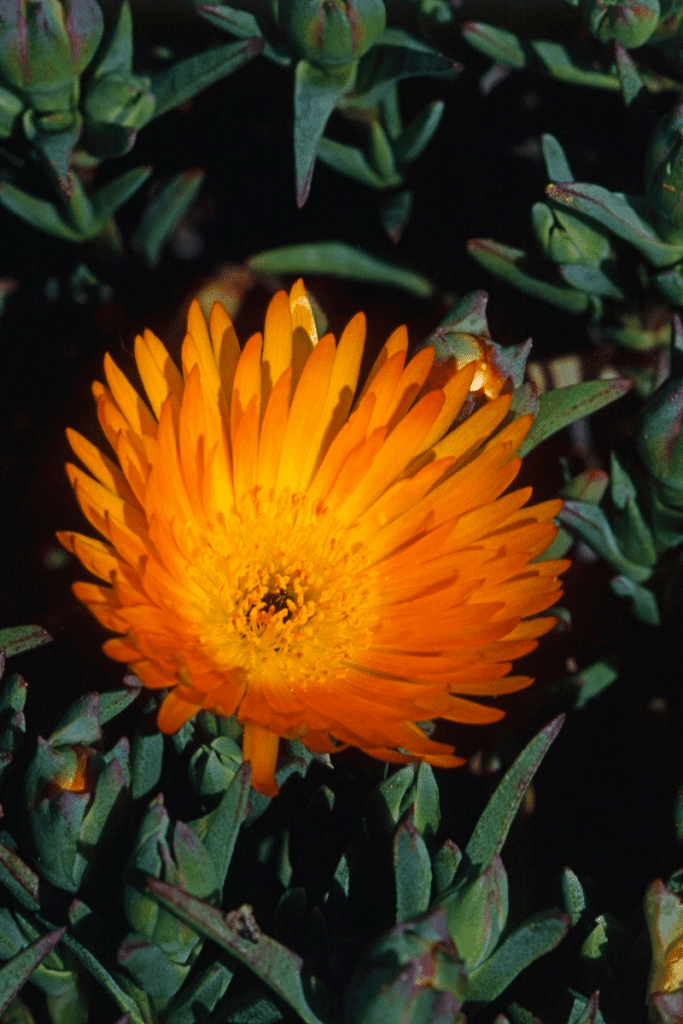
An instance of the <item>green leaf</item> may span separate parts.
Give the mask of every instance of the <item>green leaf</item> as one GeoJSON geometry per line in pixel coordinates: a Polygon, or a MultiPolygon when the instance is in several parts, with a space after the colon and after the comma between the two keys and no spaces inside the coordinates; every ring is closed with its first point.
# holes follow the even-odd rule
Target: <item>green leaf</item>
{"type": "Polygon", "coordinates": [[[9,909],[2,907],[0,910],[0,959],[5,960],[9,960],[27,946],[27,940],[21,931],[12,914],[9,909]]]}
{"type": "Polygon", "coordinates": [[[365,820],[367,828],[372,831],[386,832],[393,831],[405,809],[409,806],[406,795],[415,781],[416,767],[412,763],[394,772],[382,781],[369,795],[365,812],[365,820]]]}
{"type": "Polygon", "coordinates": [[[627,576],[636,583],[643,583],[652,576],[652,567],[639,565],[628,560],[623,553],[615,536],[605,513],[600,507],[579,501],[566,501],[557,516],[560,521],[580,537],[622,575],[627,576]]]}
{"type": "Polygon", "coordinates": [[[542,151],[548,176],[551,182],[572,182],[574,177],[564,152],[559,142],[553,135],[547,133],[541,136],[542,151]]]}
{"type": "Polygon", "coordinates": [[[347,65],[332,72],[317,67],[302,59],[297,64],[295,72],[294,99],[294,152],[297,204],[301,208],[305,203],[309,193],[317,150],[330,116],[339,99],[352,83],[355,72],[355,65],[347,65]]]}
{"type": "MultiPolygon", "coordinates": [[[[265,37],[262,28],[254,15],[245,10],[241,10],[223,3],[217,4],[197,3],[197,11],[204,17],[218,27],[240,38],[263,37],[263,55],[284,67],[292,64],[292,60],[286,38],[280,39],[275,36],[277,29],[275,25],[267,27],[274,30],[269,39],[265,37]]],[[[258,14],[263,18],[266,13],[262,10],[258,14]]]]}
{"type": "Polygon", "coordinates": [[[97,225],[96,229],[92,233],[96,233],[104,228],[107,222],[124,202],[134,194],[148,179],[152,170],[151,166],[143,166],[126,172],[99,189],[92,197],[92,203],[97,225]]]}
{"type": "Polygon", "coordinates": [[[81,234],[64,221],[60,207],[53,203],[46,200],[36,198],[8,182],[0,182],[0,204],[36,229],[75,243],[83,238],[81,234]]]}
{"type": "Polygon", "coordinates": [[[432,868],[434,887],[434,896],[436,900],[451,886],[463,854],[452,840],[446,840],[433,857],[432,862],[432,868]]]}
{"type": "Polygon", "coordinates": [[[440,801],[438,787],[431,766],[425,762],[421,762],[418,767],[412,789],[408,792],[408,797],[414,804],[414,824],[420,834],[428,838],[434,837],[438,830],[440,822],[440,801]]]}
{"type": "Polygon", "coordinates": [[[403,176],[397,171],[392,145],[379,120],[372,120],[368,137],[368,148],[372,163],[382,179],[387,185],[394,186],[400,184],[403,176]]]}
{"type": "Polygon", "coordinates": [[[619,575],[610,580],[610,586],[613,592],[619,596],[626,597],[630,599],[634,615],[640,620],[650,626],[660,626],[661,620],[657,599],[654,593],[647,588],[642,586],[627,576],[619,575]]]}
{"type": "Polygon", "coordinates": [[[152,117],[155,118],[175,107],[186,102],[204,89],[235,71],[262,52],[263,44],[261,38],[252,38],[245,42],[232,43],[205,51],[182,60],[152,77],[151,90],[155,99],[155,109],[152,117]]]}
{"type": "Polygon", "coordinates": [[[527,63],[527,58],[523,44],[519,37],[512,33],[485,23],[467,22],[462,27],[462,34],[464,39],[477,50],[496,61],[518,69],[524,68],[527,63]]]}
{"type": "Polygon", "coordinates": [[[574,998],[574,1003],[566,1024],[605,1024],[605,1021],[598,1007],[599,991],[594,991],[589,999],[581,995],[570,991],[574,998]]]}
{"type": "Polygon", "coordinates": [[[187,977],[189,966],[175,963],[154,943],[133,932],[125,938],[117,952],[117,961],[129,971],[138,986],[153,998],[168,999],[176,994],[187,977]]]}
{"type": "Polygon", "coordinates": [[[413,204],[413,191],[405,189],[386,196],[381,203],[379,213],[382,226],[388,236],[395,245],[399,242],[403,231],[411,216],[413,204]]]}
{"type": "Polygon", "coordinates": [[[11,893],[24,908],[30,911],[40,910],[39,892],[38,888],[39,882],[38,876],[11,850],[7,848],[4,844],[0,843],[0,881],[11,893]]]}
{"type": "Polygon", "coordinates": [[[249,258],[247,262],[252,269],[279,274],[309,274],[326,275],[396,287],[425,299],[434,294],[434,285],[422,276],[373,257],[343,242],[330,241],[289,246],[265,251],[249,258]]]}
{"type": "Polygon", "coordinates": [[[577,876],[569,867],[565,867],[562,872],[561,882],[564,908],[570,918],[572,926],[575,926],[586,909],[586,903],[584,891],[577,876]]]}
{"type": "Polygon", "coordinates": [[[589,415],[623,396],[632,386],[632,381],[623,379],[601,381],[586,381],[547,392],[539,396],[539,409],[530,430],[518,451],[520,456],[525,456],[539,444],[561,429],[577,420],[589,415]]]}
{"type": "Polygon", "coordinates": [[[143,214],[139,225],[132,239],[132,248],[142,252],[150,266],[156,267],[159,262],[163,245],[176,227],[197,195],[204,181],[204,172],[197,168],[179,174],[172,178],[148,204],[143,214]]]}
{"type": "Polygon", "coordinates": [[[141,685],[126,687],[122,689],[109,691],[99,694],[99,707],[98,716],[101,725],[115,717],[122,712],[137,698],[141,691],[141,685]]]}
{"type": "Polygon", "coordinates": [[[488,239],[468,239],[466,247],[468,253],[477,263],[520,290],[534,297],[576,314],[584,312],[589,308],[589,300],[586,295],[566,286],[553,284],[535,276],[523,267],[529,261],[526,252],[488,239]]]}
{"type": "Polygon", "coordinates": [[[645,87],[645,83],[639,73],[636,63],[621,42],[615,40],[615,51],[616,65],[622,92],[626,106],[631,104],[645,87]]]}
{"type": "Polygon", "coordinates": [[[131,72],[133,64],[133,27],[129,0],[122,0],[114,27],[109,39],[105,45],[103,54],[94,70],[93,77],[96,79],[108,73],[114,73],[131,72]]]}
{"type": "MultiPolygon", "coordinates": [[[[415,77],[453,78],[461,69],[461,65],[421,42],[419,48],[411,45],[385,45],[381,42],[373,46],[360,61],[351,103],[355,107],[366,109],[375,105],[387,97],[399,81],[415,77]]],[[[398,40],[399,36],[389,37],[385,31],[383,41],[390,37],[398,40]]]]}
{"type": "Polygon", "coordinates": [[[151,791],[157,784],[161,775],[164,743],[162,734],[158,732],[145,734],[139,732],[134,735],[131,748],[131,771],[132,783],[131,794],[133,799],[137,799],[151,791]]]}
{"type": "Polygon", "coordinates": [[[141,1015],[137,1003],[126,993],[118,982],[104,967],[94,955],[72,936],[66,933],[62,940],[64,945],[102,986],[124,1014],[130,1014],[130,1024],[148,1024],[141,1015]]]}
{"type": "MultiPolygon", "coordinates": [[[[168,1016],[165,1016],[165,1024],[196,1024],[209,1016],[224,995],[233,976],[233,972],[224,964],[217,962],[208,968],[190,985],[185,988],[174,1003],[168,1016]]],[[[230,1019],[234,1022],[235,1018],[231,1015],[230,1019]]]]}
{"type": "Polygon", "coordinates": [[[206,834],[203,839],[205,849],[212,860],[219,886],[221,890],[224,883],[241,826],[247,816],[251,781],[251,769],[249,763],[245,762],[241,765],[227,789],[217,809],[211,815],[206,834]]]}
{"type": "Polygon", "coordinates": [[[502,848],[513,820],[536,771],[563,724],[564,715],[560,715],[534,737],[510,768],[496,790],[479,820],[465,850],[465,856],[470,864],[478,869],[479,873],[485,871],[502,848]]]}
{"type": "Polygon", "coordinates": [[[99,718],[99,695],[95,693],[89,693],[78,699],[66,712],[50,736],[48,741],[52,747],[74,744],[91,745],[102,741],[102,734],[99,718]]]}
{"type": "Polygon", "coordinates": [[[683,247],[667,244],[658,235],[655,228],[648,220],[648,208],[644,199],[619,193],[613,193],[598,185],[576,183],[558,184],[547,185],[546,194],[557,203],[570,207],[574,212],[583,214],[598,222],[634,247],[656,266],[664,266],[677,262],[683,255],[683,247]]]}
{"type": "Polygon", "coordinates": [[[28,625],[30,626],[18,626],[0,630],[0,651],[4,651],[7,657],[14,656],[52,641],[52,637],[40,626],[28,625]]]}
{"type": "Polygon", "coordinates": [[[529,919],[511,934],[494,953],[491,957],[469,975],[465,999],[477,1002],[490,1002],[503,992],[519,973],[539,957],[553,950],[566,935],[570,926],[569,918],[562,912],[555,910],[541,913],[529,919]]]}
{"type": "Polygon", "coordinates": [[[468,976],[493,953],[506,926],[509,907],[507,875],[499,855],[495,855],[486,870],[473,881],[466,879],[439,901],[445,912],[449,932],[464,963],[468,976]]]}
{"type": "Polygon", "coordinates": [[[37,967],[62,939],[66,931],[66,927],[62,927],[40,938],[25,949],[0,969],[0,1013],[9,1005],[37,967]]]}
{"type": "Polygon", "coordinates": [[[573,705],[577,710],[583,708],[588,702],[596,697],[619,677],[616,669],[606,661],[598,661],[570,677],[577,688],[577,695],[573,705]]]}
{"type": "Polygon", "coordinates": [[[402,163],[407,163],[417,159],[431,140],[437,130],[445,109],[445,103],[441,101],[433,101],[424,108],[402,133],[394,144],[394,151],[397,160],[402,163]]]}
{"type": "Polygon", "coordinates": [[[565,264],[558,267],[559,272],[566,282],[578,290],[623,302],[625,298],[623,291],[598,267],[579,264],[565,264]]]}
{"type": "Polygon", "coordinates": [[[334,170],[361,183],[366,186],[380,190],[387,188],[389,184],[370,166],[363,152],[360,148],[336,141],[323,136],[318,143],[317,156],[322,162],[334,170]]]}
{"type": "Polygon", "coordinates": [[[215,942],[256,974],[308,1024],[323,1024],[309,1005],[301,976],[302,960],[297,955],[263,934],[254,919],[251,907],[246,906],[226,914],[220,910],[202,902],[189,894],[155,879],[148,879],[148,890],[165,907],[206,937],[215,942]]]}
{"type": "Polygon", "coordinates": [[[396,922],[408,920],[426,912],[430,902],[432,881],[431,861],[425,842],[415,826],[413,804],[407,816],[399,825],[395,832],[393,844],[393,855],[396,890],[396,922]]]}

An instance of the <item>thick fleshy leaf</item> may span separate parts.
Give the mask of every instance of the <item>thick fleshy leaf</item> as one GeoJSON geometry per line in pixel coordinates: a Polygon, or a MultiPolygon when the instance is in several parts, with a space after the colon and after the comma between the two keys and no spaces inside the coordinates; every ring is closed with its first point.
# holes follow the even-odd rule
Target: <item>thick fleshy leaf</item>
{"type": "MultiPolygon", "coordinates": [[[[98,715],[100,724],[103,724],[120,714],[136,699],[139,694],[141,689],[141,684],[128,686],[123,689],[109,691],[99,694],[99,708],[98,715]]],[[[135,680],[134,676],[127,676],[125,680],[135,680]]]]}
{"type": "Polygon", "coordinates": [[[560,715],[539,732],[518,757],[506,774],[493,795],[477,824],[465,850],[465,858],[469,864],[478,868],[480,873],[486,870],[496,855],[500,853],[515,815],[539,765],[563,724],[564,715],[560,715]]]}
{"type": "Polygon", "coordinates": [[[0,204],[15,215],[40,231],[74,242],[82,240],[82,234],[69,225],[63,218],[61,210],[58,204],[37,198],[6,181],[0,183],[0,204]]]}
{"type": "Polygon", "coordinates": [[[639,565],[628,560],[623,553],[605,513],[600,507],[586,502],[574,501],[566,501],[557,518],[573,532],[578,535],[619,573],[628,577],[636,583],[644,583],[652,574],[652,567],[639,565]]]}
{"type": "Polygon", "coordinates": [[[581,709],[591,700],[595,698],[618,678],[618,672],[612,665],[605,661],[598,661],[575,674],[571,678],[571,682],[577,686],[577,693],[574,703],[575,709],[581,709]]]}
{"type": "Polygon", "coordinates": [[[157,732],[143,733],[139,732],[134,735],[131,747],[131,777],[132,781],[131,792],[133,799],[137,799],[151,791],[157,784],[161,775],[163,756],[163,734],[157,732]]]}
{"type": "Polygon", "coordinates": [[[310,1007],[301,974],[302,962],[298,956],[262,933],[254,918],[252,908],[245,906],[227,914],[176,888],[154,879],[148,879],[148,889],[155,899],[199,932],[216,943],[249,968],[281,998],[298,1013],[307,1024],[323,1024],[310,1007]]]}
{"type": "Polygon", "coordinates": [[[281,65],[286,66],[292,64],[292,56],[287,44],[287,39],[276,38],[277,27],[269,24],[272,20],[270,13],[262,9],[258,12],[264,24],[260,25],[255,16],[247,11],[233,7],[227,4],[212,4],[195,1],[197,12],[218,27],[240,38],[263,37],[263,55],[281,65]],[[269,23],[267,27],[265,23],[267,17],[269,23]],[[268,36],[264,36],[264,28],[268,36]]]}
{"type": "Polygon", "coordinates": [[[565,264],[558,268],[561,275],[565,281],[578,290],[619,301],[624,301],[624,293],[600,268],[585,266],[581,264],[565,264]]]}
{"type": "Polygon", "coordinates": [[[216,1005],[223,997],[233,976],[233,972],[224,964],[217,962],[208,968],[191,984],[185,988],[173,1005],[169,1015],[165,1017],[166,1024],[196,1024],[213,1011],[216,1005]]]}
{"type": "Polygon", "coordinates": [[[289,246],[265,251],[249,258],[248,265],[256,270],[280,274],[309,274],[326,275],[397,287],[423,298],[430,297],[434,292],[433,284],[420,275],[371,256],[343,242],[328,241],[289,246]]]}
{"type": "Polygon", "coordinates": [[[132,933],[125,938],[118,951],[117,961],[128,970],[139,987],[153,998],[167,999],[173,996],[181,987],[189,971],[189,966],[175,963],[154,943],[149,941],[142,936],[132,933]]]}
{"type": "Polygon", "coordinates": [[[143,166],[124,173],[96,191],[92,198],[92,203],[97,225],[97,229],[93,231],[93,235],[102,229],[118,209],[130,197],[146,182],[150,175],[152,170],[151,166],[143,166]]]}
{"type": "Polygon", "coordinates": [[[23,907],[30,911],[36,911],[40,909],[39,892],[39,880],[37,875],[11,850],[7,848],[4,844],[0,843],[0,881],[12,894],[23,907]]]}
{"type": "Polygon", "coordinates": [[[424,108],[406,128],[395,142],[394,147],[396,158],[399,162],[407,163],[417,159],[434,136],[445,110],[445,105],[443,101],[433,101],[424,108]]]}
{"type": "Polygon", "coordinates": [[[483,267],[525,293],[576,314],[586,311],[590,305],[588,296],[569,287],[553,284],[536,276],[527,269],[528,259],[526,252],[491,240],[478,238],[468,240],[466,247],[470,256],[483,267]]]}
{"type": "Polygon", "coordinates": [[[662,622],[656,596],[651,590],[637,583],[627,576],[619,575],[610,580],[610,586],[613,592],[619,596],[630,598],[633,614],[641,621],[651,626],[658,626],[662,622]]]}
{"type": "Polygon", "coordinates": [[[579,880],[575,873],[570,868],[565,867],[562,872],[561,882],[563,898],[564,908],[571,920],[573,927],[577,923],[586,909],[586,901],[584,892],[579,880]]]}
{"type": "Polygon", "coordinates": [[[4,651],[7,657],[14,656],[52,641],[52,637],[41,627],[30,625],[13,627],[0,630],[0,651],[4,651]]]}
{"type": "Polygon", "coordinates": [[[469,975],[493,953],[506,926],[509,906],[507,876],[500,856],[496,855],[483,873],[473,881],[466,879],[439,901],[446,914],[448,930],[469,975]]]}
{"type": "Polygon", "coordinates": [[[369,795],[365,813],[366,827],[373,832],[392,832],[410,803],[406,796],[415,779],[416,769],[415,765],[410,764],[394,772],[382,781],[369,795]]]}
{"type": "Polygon", "coordinates": [[[139,225],[132,239],[132,246],[143,254],[151,267],[158,266],[163,246],[196,197],[203,183],[204,173],[201,169],[195,168],[178,174],[170,180],[148,204],[143,214],[139,225]]]}
{"type": "Polygon", "coordinates": [[[99,695],[95,693],[89,693],[78,699],[65,713],[49,738],[49,742],[52,747],[74,744],[90,745],[102,741],[102,734],[99,717],[99,695]]]}
{"type": "Polygon", "coordinates": [[[430,857],[425,843],[414,823],[414,805],[396,830],[393,843],[393,855],[396,891],[396,920],[399,922],[411,919],[426,912],[430,902],[432,883],[432,873],[430,857]]]}
{"type": "Polygon", "coordinates": [[[539,957],[553,950],[566,935],[570,927],[570,918],[560,911],[555,910],[541,913],[529,919],[511,934],[494,953],[491,957],[469,975],[465,999],[477,1002],[490,1002],[503,992],[519,973],[539,957]]]}
{"type": "Polygon", "coordinates": [[[23,950],[15,957],[0,969],[0,1014],[6,1008],[37,967],[62,939],[66,931],[66,927],[62,927],[42,937],[23,950]]]}
{"type": "Polygon", "coordinates": [[[141,1015],[139,1007],[133,998],[126,993],[117,980],[113,977],[93,954],[77,940],[67,932],[62,939],[63,944],[98,982],[105,990],[124,1014],[130,1014],[130,1024],[149,1024],[141,1015]]]}
{"type": "Polygon", "coordinates": [[[437,899],[452,885],[455,874],[462,859],[462,852],[452,840],[446,840],[436,853],[432,859],[432,867],[434,891],[434,898],[437,899]]]}
{"type": "Polygon", "coordinates": [[[518,451],[520,456],[525,456],[539,444],[562,428],[585,416],[587,416],[620,398],[632,388],[632,381],[624,379],[610,380],[586,381],[547,392],[539,396],[539,409],[530,430],[518,451]]]}
{"type": "Polygon", "coordinates": [[[574,1003],[566,1024],[605,1024],[605,1020],[598,1007],[599,992],[595,991],[588,999],[582,995],[574,992],[570,993],[574,996],[574,1003]]]}
{"type": "Polygon", "coordinates": [[[261,38],[253,38],[245,42],[232,43],[205,51],[182,60],[152,77],[151,88],[155,101],[154,118],[187,101],[208,86],[232,73],[263,51],[263,44],[261,38]]]}
{"type": "Polygon", "coordinates": [[[542,152],[548,176],[551,182],[570,182],[574,180],[572,171],[560,143],[553,135],[546,133],[541,138],[542,152]]]}
{"type": "Polygon", "coordinates": [[[310,190],[317,149],[330,116],[338,100],[351,85],[355,72],[355,65],[347,65],[337,69],[323,69],[301,59],[296,65],[294,92],[294,153],[297,203],[300,208],[305,204],[310,190]]]}
{"type": "Polygon", "coordinates": [[[360,148],[329,139],[323,136],[318,143],[317,156],[322,162],[336,171],[361,183],[366,186],[380,190],[388,187],[388,183],[369,164],[364,153],[360,148]]]}
{"type": "Polygon", "coordinates": [[[414,782],[407,795],[414,805],[414,824],[418,831],[427,838],[431,838],[437,833],[440,822],[440,801],[438,787],[431,766],[425,762],[421,762],[418,767],[414,782]]]}
{"type": "Polygon", "coordinates": [[[397,30],[387,30],[376,45],[361,59],[353,91],[353,105],[365,109],[373,106],[388,96],[399,81],[414,77],[427,77],[452,78],[463,68],[457,62],[441,54],[423,42],[416,40],[397,30]],[[390,45],[397,42],[401,45],[390,45]]]}
{"type": "Polygon", "coordinates": [[[104,51],[93,72],[93,77],[97,78],[109,73],[131,72],[133,61],[133,33],[132,18],[129,0],[122,0],[116,21],[110,36],[104,47],[104,51]]]}
{"type": "Polygon", "coordinates": [[[413,204],[413,191],[405,189],[389,195],[381,202],[379,214],[383,228],[395,246],[399,242],[403,232],[411,216],[413,204]]]}
{"type": "Polygon", "coordinates": [[[219,886],[222,889],[232,856],[239,831],[247,815],[251,782],[251,770],[249,762],[244,762],[237,771],[217,809],[199,822],[193,822],[189,825],[201,838],[208,855],[211,859],[219,886]]]}
{"type": "Polygon", "coordinates": [[[665,266],[676,262],[683,257],[683,247],[669,244],[662,240],[648,219],[648,206],[644,198],[611,192],[601,186],[581,183],[559,184],[552,183],[546,189],[546,194],[556,202],[567,205],[575,212],[583,214],[595,220],[632,245],[656,266],[665,266]]]}

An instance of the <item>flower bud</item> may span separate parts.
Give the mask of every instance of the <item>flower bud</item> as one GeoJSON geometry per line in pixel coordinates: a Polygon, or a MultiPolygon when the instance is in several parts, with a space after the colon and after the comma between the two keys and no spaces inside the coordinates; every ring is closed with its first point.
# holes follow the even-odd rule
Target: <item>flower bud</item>
{"type": "Polygon", "coordinates": [[[366,53],[384,30],[386,23],[386,13],[383,0],[290,0],[282,0],[279,10],[281,23],[290,40],[303,56],[314,63],[324,65],[343,65],[353,62],[366,53]]]}
{"type": "Polygon", "coordinates": [[[28,770],[26,788],[32,835],[37,855],[36,862],[39,871],[54,885],[69,892],[78,892],[101,839],[106,840],[107,827],[121,792],[128,784],[128,742],[124,739],[107,754],[103,755],[92,749],[78,744],[53,747],[49,742],[39,738],[36,753],[28,770]]]}
{"type": "Polygon", "coordinates": [[[532,209],[532,223],[539,243],[545,255],[554,262],[561,264],[575,264],[598,265],[610,255],[610,244],[606,235],[577,216],[544,203],[535,203],[532,209]]]}
{"type": "Polygon", "coordinates": [[[448,932],[444,910],[439,907],[417,918],[401,923],[373,944],[357,966],[347,989],[345,1019],[351,1024],[416,1024],[425,1020],[457,1022],[467,980],[463,964],[448,932]]]}
{"type": "Polygon", "coordinates": [[[11,86],[27,92],[50,90],[66,85],[83,72],[93,58],[103,34],[103,15],[95,0],[21,0],[0,0],[0,74],[11,86]]]}
{"type": "Polygon", "coordinates": [[[472,883],[460,887],[443,898],[442,903],[446,914],[448,930],[465,965],[466,971],[470,973],[492,954],[499,942],[507,921],[508,909],[508,889],[507,876],[500,857],[496,855],[485,872],[472,883]]]}
{"type": "Polygon", "coordinates": [[[137,129],[143,126],[153,115],[155,104],[154,97],[150,89],[150,79],[125,72],[111,72],[95,79],[85,98],[84,109],[87,116],[98,122],[137,129]]]}
{"type": "Polygon", "coordinates": [[[650,203],[658,215],[667,223],[677,228],[683,226],[683,104],[678,104],[671,113],[658,122],[648,144],[645,163],[645,188],[650,203]]]}
{"type": "Polygon", "coordinates": [[[584,0],[583,7],[584,18],[591,33],[602,43],[620,42],[627,49],[636,48],[644,44],[656,29],[660,19],[660,7],[659,0],[584,0]]]}

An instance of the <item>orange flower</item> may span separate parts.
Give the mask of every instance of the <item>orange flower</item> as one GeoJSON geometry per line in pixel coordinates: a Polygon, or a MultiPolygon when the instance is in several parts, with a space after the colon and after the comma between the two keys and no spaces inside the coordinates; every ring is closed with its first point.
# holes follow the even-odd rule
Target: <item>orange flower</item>
{"type": "Polygon", "coordinates": [[[528,653],[556,621],[551,617],[531,618],[557,601],[563,561],[532,562],[554,538],[558,500],[526,508],[530,487],[503,495],[521,466],[514,454],[530,427],[530,415],[505,424],[511,396],[499,396],[451,430],[473,382],[473,363],[458,371],[438,389],[419,395],[433,363],[433,349],[423,349],[406,366],[407,330],[401,326],[389,337],[354,405],[366,323],[359,312],[336,343],[329,333],[319,340],[303,281],[278,293],[268,308],[264,333],[254,335],[241,351],[230,319],[219,304],[213,306],[208,327],[197,303],[190,308],[180,373],[161,342],[149,331],[135,340],[135,359],[149,403],[144,402],[109,356],[104,357],[107,383],[93,385],[101,426],[119,461],[115,464],[81,435],[69,430],[70,444],[89,472],[66,466],[83,513],[107,542],[66,531],[59,538],[102,583],[75,583],[74,592],[107,628],[123,635],[104,643],[107,655],[126,663],[149,688],[168,688],[157,719],[161,731],[173,733],[201,709],[236,718],[244,726],[243,751],[258,790],[272,795],[279,738],[299,738],[314,752],[332,752],[349,743],[380,759],[402,763],[420,758],[445,767],[462,763],[451,746],[430,740],[418,723],[437,718],[466,723],[489,723],[503,716],[502,710],[466,698],[494,697],[529,685],[529,677],[508,676],[512,658],[528,653]]]}

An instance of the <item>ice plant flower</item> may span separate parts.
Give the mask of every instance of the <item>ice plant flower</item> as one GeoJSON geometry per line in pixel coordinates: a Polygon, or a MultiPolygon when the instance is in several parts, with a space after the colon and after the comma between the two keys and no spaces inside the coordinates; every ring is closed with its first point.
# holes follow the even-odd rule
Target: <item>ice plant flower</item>
{"type": "Polygon", "coordinates": [[[462,723],[493,723],[504,712],[478,700],[515,691],[532,682],[526,676],[509,676],[512,659],[531,651],[556,620],[538,616],[560,596],[558,577],[567,562],[533,561],[553,540],[559,500],[526,507],[531,488],[505,493],[521,466],[515,453],[530,426],[530,415],[505,424],[511,396],[499,396],[454,426],[472,384],[475,364],[467,364],[437,388],[423,389],[435,354],[427,347],[406,364],[407,330],[401,326],[388,338],[354,404],[365,337],[365,318],[360,312],[348,323],[337,345],[331,333],[319,339],[303,281],[271,300],[263,333],[252,336],[241,351],[230,319],[220,304],[213,305],[208,326],[197,302],[190,309],[180,371],[151,331],[135,339],[135,359],[148,402],[142,399],[108,354],[104,366],[107,385],[93,384],[100,422],[119,464],[71,430],[70,444],[88,471],[68,465],[67,471],[84,514],[105,541],[68,531],[60,540],[103,583],[76,583],[73,590],[105,627],[121,635],[104,643],[106,654],[129,665],[147,687],[168,690],[159,709],[158,728],[172,734],[202,709],[239,720],[243,727],[243,755],[251,763],[254,787],[265,793],[277,792],[274,776],[279,738],[299,738],[311,751],[329,753],[351,744],[380,759],[401,763],[421,758],[441,767],[461,764],[452,746],[429,739],[420,723],[439,718],[462,723]]]}

